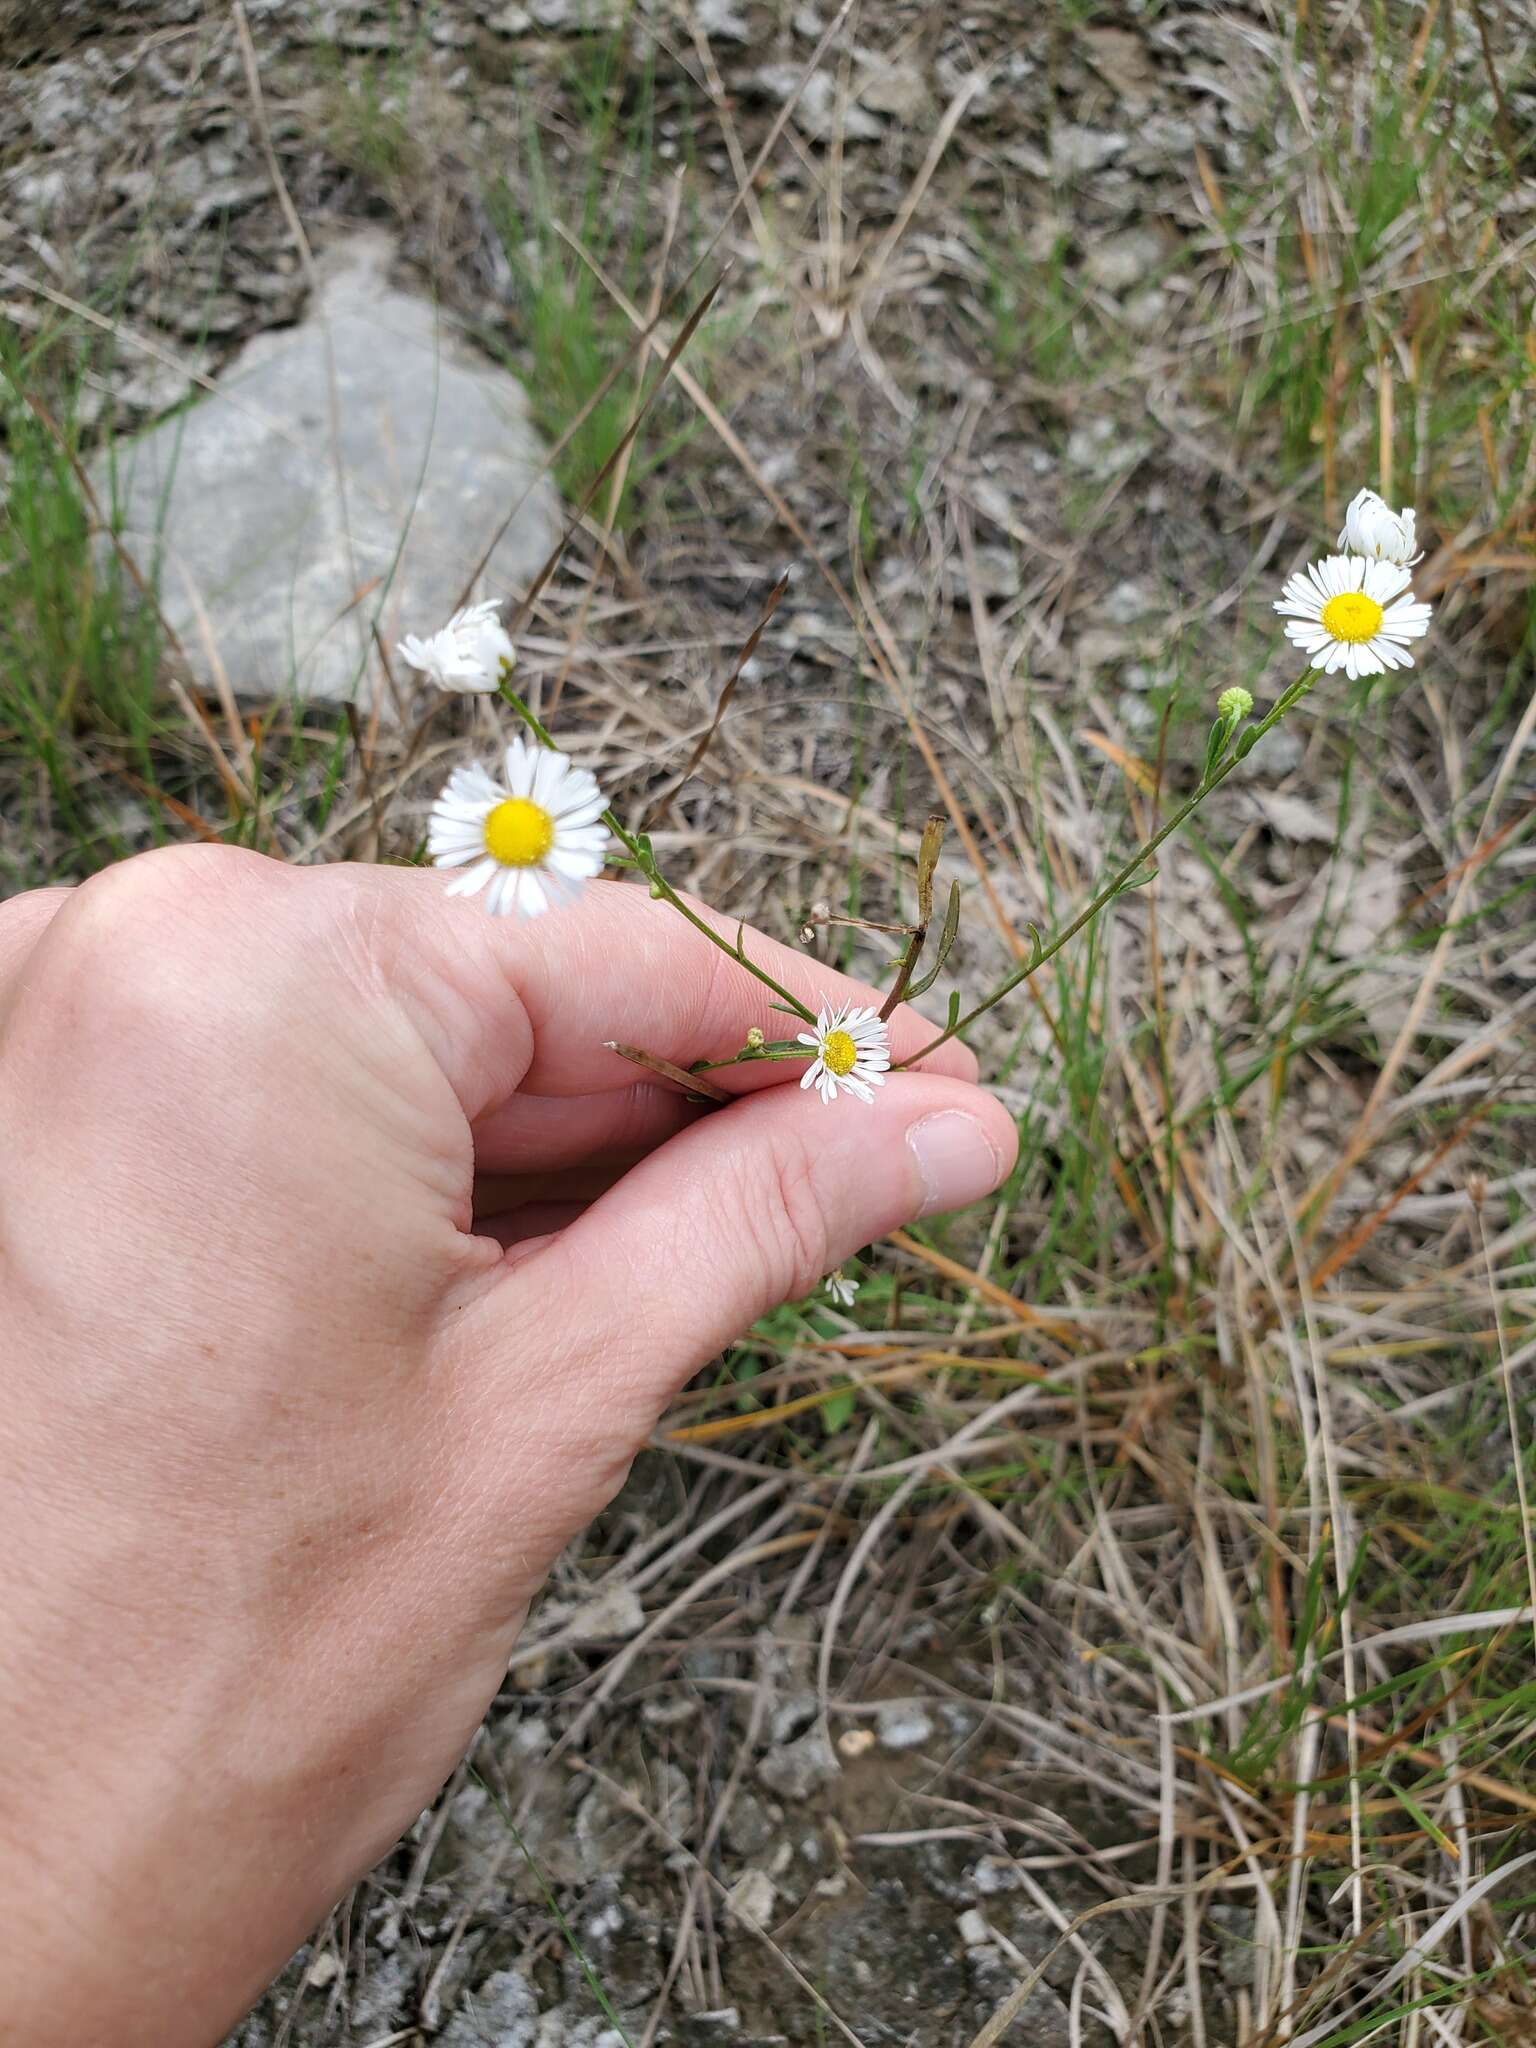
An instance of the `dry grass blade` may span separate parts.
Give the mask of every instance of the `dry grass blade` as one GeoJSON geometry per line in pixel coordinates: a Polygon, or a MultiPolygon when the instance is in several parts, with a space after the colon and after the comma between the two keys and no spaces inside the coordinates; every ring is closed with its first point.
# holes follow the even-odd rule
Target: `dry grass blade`
{"type": "Polygon", "coordinates": [[[596,472],[556,544],[530,582],[507,622],[507,631],[516,636],[605,483],[616,473],[641,429],[650,410],[724,282],[724,270],[708,286],[684,320],[662,357],[659,373],[608,457],[596,472]]]}
{"type": "Polygon", "coordinates": [[[733,1099],[729,1092],[703,1075],[695,1074],[645,1050],[614,1041],[606,1041],[605,1048],[633,1064],[678,1086],[693,1099],[728,1105],[733,1099]]]}
{"type": "Polygon", "coordinates": [[[675,782],[658,799],[658,817],[663,820],[668,817],[678,791],[695,774],[707,755],[736,691],[744,668],[755,652],[766,628],[789,587],[791,573],[786,570],[774,585],[753,628],[739,650],[725,681],[718,693],[709,723],[675,782]]]}

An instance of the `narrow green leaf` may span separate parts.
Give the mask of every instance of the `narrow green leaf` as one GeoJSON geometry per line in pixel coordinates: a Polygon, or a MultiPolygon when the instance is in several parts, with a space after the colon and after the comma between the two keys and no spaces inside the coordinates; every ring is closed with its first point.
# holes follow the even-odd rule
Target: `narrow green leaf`
{"type": "Polygon", "coordinates": [[[932,987],[945,965],[958,933],[961,904],[961,894],[958,882],[952,882],[946,913],[934,960],[928,971],[907,989],[908,1000],[925,992],[932,987]]]}

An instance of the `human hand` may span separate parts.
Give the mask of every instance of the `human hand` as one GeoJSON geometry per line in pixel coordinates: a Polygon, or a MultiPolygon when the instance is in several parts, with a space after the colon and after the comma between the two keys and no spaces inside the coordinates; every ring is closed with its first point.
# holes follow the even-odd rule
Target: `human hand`
{"type": "MultiPolygon", "coordinates": [[[[602,1048],[630,1040],[679,1063],[733,1053],[765,1010],[760,986],[641,889],[598,883],[577,908],[529,925],[489,919],[424,873],[368,868],[291,869],[233,849],[185,849],[140,856],[70,892],[44,892],[0,906],[0,1314],[6,1377],[0,1442],[0,1898],[13,1961],[0,1982],[0,2041],[169,2047],[215,2041],[343,1890],[387,1849],[440,1787],[497,1689],[525,1607],[561,1546],[611,1498],[670,1397],[693,1371],[756,1318],[898,1223],[987,1193],[1013,1158],[1014,1130],[957,1045],[858,1103],[824,1106],[782,1065],[726,1069],[739,1103],[703,1115],[602,1048]],[[475,1222],[473,1192],[502,1178],[503,1214],[475,1222]]],[[[856,986],[759,937],[752,953],[809,1001],[856,986]]],[[[892,1020],[895,1057],[920,1047],[932,1030],[909,1011],[892,1020]]]]}

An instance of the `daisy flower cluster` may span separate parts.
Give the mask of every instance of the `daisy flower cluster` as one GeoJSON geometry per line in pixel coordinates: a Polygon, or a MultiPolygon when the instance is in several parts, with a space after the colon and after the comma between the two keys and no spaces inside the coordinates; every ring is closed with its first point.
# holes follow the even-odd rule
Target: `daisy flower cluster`
{"type": "Polygon", "coordinates": [[[1410,507],[1394,513],[1374,491],[1362,490],[1351,503],[1337,545],[1343,552],[1324,558],[1289,579],[1274,609],[1287,619],[1285,632],[1321,674],[1343,671],[1351,680],[1412,666],[1411,643],[1427,633],[1432,607],[1412,598],[1410,569],[1420,556],[1415,552],[1415,513],[1410,507]]]}

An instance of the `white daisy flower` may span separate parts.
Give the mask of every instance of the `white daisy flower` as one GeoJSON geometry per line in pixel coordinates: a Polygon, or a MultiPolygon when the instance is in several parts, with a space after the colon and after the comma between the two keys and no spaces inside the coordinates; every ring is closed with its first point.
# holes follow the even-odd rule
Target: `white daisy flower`
{"type": "Polygon", "coordinates": [[[834,1304],[845,1309],[852,1306],[859,1290],[860,1282],[848,1276],[840,1269],[828,1276],[825,1282],[826,1292],[834,1304]]]}
{"type": "Polygon", "coordinates": [[[595,777],[559,753],[518,738],[506,746],[501,783],[478,764],[455,769],[432,809],[427,850],[437,866],[463,868],[448,886],[449,895],[468,895],[487,888],[487,909],[494,915],[512,914],[530,918],[574,902],[587,881],[603,867],[609,834],[600,817],[606,803],[595,777]]]}
{"type": "Polygon", "coordinates": [[[799,1032],[798,1042],[815,1049],[817,1057],[800,1081],[801,1088],[815,1087],[824,1102],[831,1103],[840,1091],[846,1090],[868,1104],[873,1102],[872,1086],[882,1085],[890,1062],[888,1029],[874,1007],[845,1004],[834,1012],[825,1003],[819,1012],[815,1033],[799,1032]]]}
{"type": "Polygon", "coordinates": [[[438,688],[448,692],[479,693],[494,691],[516,659],[513,645],[499,618],[499,604],[493,599],[456,612],[444,628],[425,639],[409,635],[399,643],[397,652],[410,666],[427,675],[438,688]]]}
{"type": "Polygon", "coordinates": [[[1362,489],[1348,507],[1344,526],[1338,538],[1338,547],[1349,554],[1409,567],[1421,557],[1416,551],[1416,514],[1412,506],[1395,513],[1375,491],[1362,489]]]}
{"type": "Polygon", "coordinates": [[[1289,578],[1274,608],[1287,617],[1286,636],[1305,651],[1312,666],[1326,674],[1342,669],[1354,679],[1414,665],[1407,644],[1427,633],[1432,607],[1402,594],[1409,590],[1410,574],[1403,565],[1349,555],[1330,557],[1289,578]]]}

